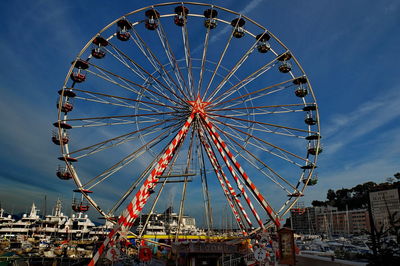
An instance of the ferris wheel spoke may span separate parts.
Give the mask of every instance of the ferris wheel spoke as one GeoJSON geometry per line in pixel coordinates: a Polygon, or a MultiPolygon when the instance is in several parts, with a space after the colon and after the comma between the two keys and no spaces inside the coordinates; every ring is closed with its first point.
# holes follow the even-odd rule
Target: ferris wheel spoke
{"type": "MultiPolygon", "coordinates": [[[[78,124],[73,124],[72,123],[71,128],[75,129],[78,128],[101,127],[107,127],[119,125],[126,125],[137,124],[135,125],[143,124],[165,122],[165,118],[158,118],[142,116],[139,116],[140,120],[127,120],[125,119],[107,118],[101,119],[104,121],[99,121],[87,119],[73,119],[76,121],[82,122],[78,124]]],[[[61,120],[64,121],[66,120],[61,120]]]]}
{"type": "Polygon", "coordinates": [[[295,110],[287,108],[281,108],[284,110],[276,110],[272,111],[262,110],[252,110],[251,112],[239,111],[232,111],[232,113],[228,116],[233,117],[253,116],[264,115],[283,114],[299,112],[305,112],[301,109],[297,109],[295,110]]]}
{"type": "MultiPolygon", "coordinates": [[[[237,117],[233,117],[224,115],[212,114],[211,116],[210,114],[210,119],[214,120],[218,120],[218,119],[211,117],[214,116],[238,121],[247,122],[255,125],[268,126],[286,130],[297,132],[310,133],[316,134],[317,132],[306,130],[296,128],[285,126],[269,123],[262,122],[258,121],[251,120],[237,117]]],[[[276,133],[275,132],[271,130],[272,133],[276,133]]],[[[299,136],[294,134],[293,136],[299,136]]]]}
{"type": "MultiPolygon", "coordinates": [[[[271,143],[266,141],[263,139],[258,137],[253,134],[249,134],[249,133],[234,126],[219,121],[219,123],[223,125],[228,127],[233,130],[239,132],[244,135],[247,136],[246,140],[250,140],[253,139],[258,142],[258,143],[254,145],[260,149],[263,149],[263,146],[266,145],[286,154],[303,161],[307,162],[309,160],[306,158],[304,158],[298,155],[271,143]],[[257,145],[261,145],[262,146],[257,146],[257,145]]],[[[303,165],[299,165],[293,161],[287,158],[284,159],[295,164],[300,167],[303,165]]],[[[221,133],[224,132],[226,133],[228,131],[222,130],[218,127],[217,127],[221,133]]],[[[268,151],[270,149],[266,149],[263,151],[268,151]]],[[[278,156],[279,157],[281,158],[282,157],[278,156]]]]}
{"type": "MultiPolygon", "coordinates": [[[[113,102],[107,101],[98,96],[100,94],[94,95],[92,94],[94,93],[88,93],[86,94],[92,98],[77,97],[75,98],[84,100],[98,103],[109,104],[117,106],[125,107],[130,108],[135,108],[135,106],[129,104],[123,100],[122,101],[122,97],[110,96],[109,97],[115,101],[113,102]]],[[[135,100],[137,103],[141,103],[148,108],[144,109],[143,107],[139,107],[138,109],[149,111],[150,110],[151,111],[160,112],[155,107],[156,105],[165,107],[171,110],[173,110],[180,107],[166,105],[159,101],[154,102],[152,103],[147,101],[135,100]]],[[[130,88],[126,86],[121,85],[120,83],[118,86],[122,86],[127,89],[130,90],[130,88]]],[[[150,97],[146,95],[146,98],[151,100],[151,97],[150,97]]]]}
{"type": "Polygon", "coordinates": [[[184,44],[185,56],[186,66],[188,73],[188,83],[189,95],[193,98],[195,97],[194,92],[194,81],[192,69],[192,60],[190,50],[189,39],[188,32],[187,23],[184,23],[184,25],[182,28],[182,37],[184,44]]]}
{"type": "MultiPolygon", "coordinates": [[[[88,119],[79,119],[74,121],[79,121],[82,123],[74,125],[76,124],[71,125],[71,128],[75,129],[78,128],[100,127],[106,127],[120,125],[142,124],[150,123],[163,122],[165,121],[165,118],[159,118],[143,116],[136,116],[136,118],[140,118],[140,120],[131,120],[108,117],[102,119],[103,121],[92,120],[88,119]]],[[[179,119],[177,116],[175,118],[179,119]]],[[[66,120],[61,120],[64,121],[66,120]]]]}
{"type": "Polygon", "coordinates": [[[160,113],[147,113],[143,114],[127,115],[107,116],[94,117],[74,118],[69,118],[61,120],[63,122],[81,121],[90,120],[101,120],[117,118],[127,118],[146,117],[162,116],[166,115],[175,114],[175,112],[164,112],[160,113]]]}
{"type": "Polygon", "coordinates": [[[299,104],[287,104],[277,105],[257,106],[240,107],[232,108],[227,108],[213,109],[211,108],[207,110],[211,113],[213,112],[228,111],[239,111],[244,110],[242,111],[261,109],[259,110],[266,109],[284,109],[288,108],[290,112],[291,111],[297,111],[297,109],[293,110],[294,109],[289,109],[289,107],[302,107],[305,105],[312,105],[309,103],[303,103],[299,104]]]}
{"type": "Polygon", "coordinates": [[[105,122],[103,123],[94,121],[90,122],[88,120],[86,124],[85,124],[74,126],[72,126],[73,129],[78,128],[98,127],[110,126],[123,125],[130,125],[136,123],[136,121],[123,121],[119,120],[121,121],[111,122],[105,122]]]}
{"type": "Polygon", "coordinates": [[[158,97],[159,97],[163,98],[172,103],[179,105],[182,104],[175,100],[149,88],[141,85],[126,78],[114,73],[99,66],[89,63],[89,65],[93,66],[103,74],[99,74],[92,71],[88,69],[87,72],[92,74],[109,82],[133,92],[138,95],[142,95],[143,93],[134,88],[136,87],[141,89],[149,93],[145,95],[145,97],[153,101],[160,103],[159,99],[158,101],[158,97]],[[110,77],[108,76],[110,75],[115,78],[116,78],[125,84],[125,85],[121,84],[110,77]],[[151,95],[152,97],[149,96],[151,95]]]}
{"type": "Polygon", "coordinates": [[[208,83],[202,99],[204,101],[207,96],[209,90],[213,81],[224,58],[227,50],[228,50],[230,43],[233,37],[233,33],[234,31],[233,29],[226,43],[223,51],[220,56],[217,64],[210,79],[208,83]]]}
{"type": "Polygon", "coordinates": [[[112,106],[124,107],[124,108],[140,110],[141,111],[151,112],[155,112],[159,113],[162,111],[156,108],[157,107],[164,107],[169,109],[170,110],[176,109],[178,107],[170,106],[162,106],[159,104],[150,103],[142,101],[136,101],[136,103],[142,103],[142,105],[140,106],[136,106],[131,104],[127,99],[123,100],[118,97],[118,98],[110,96],[108,96],[108,100],[92,93],[85,93],[87,97],[81,96],[77,96],[75,99],[98,104],[102,104],[112,106]]]}
{"type": "Polygon", "coordinates": [[[245,62],[249,57],[252,52],[253,54],[254,49],[255,49],[257,44],[261,37],[261,35],[260,34],[260,38],[256,40],[253,44],[239,60],[232,68],[229,72],[215,88],[211,93],[209,97],[208,96],[208,101],[212,101],[214,97],[229,80],[240,68],[245,62]]]}
{"type": "MultiPolygon", "coordinates": [[[[162,78],[167,85],[171,88],[175,87],[187,101],[189,99],[183,90],[183,87],[175,82],[174,80],[166,69],[165,67],[157,57],[152,51],[147,44],[141,37],[133,27],[131,30],[132,34],[133,32],[132,38],[135,43],[156,71],[162,78]]],[[[173,64],[172,67],[174,67],[173,64]]]]}
{"type": "MultiPolygon", "coordinates": [[[[279,174],[275,171],[262,160],[258,157],[256,155],[233,138],[231,134],[227,134],[225,130],[223,135],[234,143],[234,145],[229,146],[236,150],[236,154],[237,154],[244,158],[244,155],[238,149],[234,148],[236,146],[243,150],[249,155],[260,163],[263,167],[268,169],[273,175],[277,177],[291,187],[292,189],[297,190],[297,188],[291,184],[288,180],[284,178],[279,174]]],[[[296,163],[295,162],[272,153],[269,150],[268,152],[278,157],[296,165],[297,166],[301,167],[302,166],[296,163]]],[[[217,126],[216,127],[220,132],[222,132],[217,126]]],[[[239,138],[239,142],[244,140],[239,138]]],[[[251,146],[258,147],[255,144],[251,146]]],[[[306,161],[308,160],[300,157],[302,159],[306,161]]],[[[268,174],[267,177],[271,177],[268,174]]],[[[273,180],[273,177],[269,179],[273,180]]],[[[260,149],[259,146],[258,149],[260,149]]]]}
{"type": "Polygon", "coordinates": [[[264,98],[265,99],[261,98],[264,97],[269,96],[276,93],[283,92],[288,89],[292,85],[287,86],[281,86],[272,90],[264,91],[256,95],[251,95],[250,97],[238,99],[238,100],[226,102],[218,107],[222,108],[221,107],[229,109],[238,106],[242,106],[247,104],[247,103],[251,104],[252,103],[256,100],[267,100],[264,98]]]}
{"type": "MultiPolygon", "coordinates": [[[[279,132],[277,128],[273,130],[265,126],[261,125],[255,126],[257,125],[251,124],[247,125],[242,123],[239,121],[233,121],[233,123],[231,123],[225,122],[224,126],[229,126],[233,128],[241,128],[246,130],[246,129],[257,132],[264,133],[279,135],[283,136],[299,138],[306,138],[303,136],[297,135],[290,131],[285,129],[280,130],[279,132]]],[[[220,120],[209,118],[211,119],[216,123],[221,124],[220,120]]]]}
{"type": "MultiPolygon", "coordinates": [[[[258,171],[263,175],[273,182],[274,184],[284,191],[288,195],[292,193],[290,189],[282,185],[282,183],[278,181],[278,180],[273,173],[270,172],[268,168],[257,166],[253,159],[253,161],[248,157],[240,153],[239,156],[245,160],[251,165],[258,171]],[[270,173],[268,173],[263,169],[267,169],[270,173]]],[[[290,183],[288,184],[284,181],[288,186],[289,187],[295,190],[297,190],[297,188],[290,183]]]]}
{"type": "MultiPolygon", "coordinates": [[[[74,151],[69,152],[70,155],[92,149],[98,149],[108,144],[112,146],[114,142],[119,142],[124,141],[127,137],[131,137],[133,135],[146,132],[151,129],[157,132],[159,128],[156,128],[159,126],[166,123],[165,122],[165,121],[154,124],[125,134],[99,142],[86,147],[84,147],[74,151]]],[[[171,125],[167,125],[168,129],[171,125]]]]}
{"type": "Polygon", "coordinates": [[[165,139],[175,131],[169,130],[171,131],[165,131],[149,141],[121,160],[89,181],[83,186],[88,188],[90,190],[96,186],[107,179],[114,174],[134,161],[147,151],[152,147],[156,145],[165,139]]]}
{"type": "Polygon", "coordinates": [[[202,55],[200,71],[198,84],[197,93],[199,95],[201,94],[201,90],[203,82],[203,78],[204,76],[206,59],[207,55],[209,40],[210,33],[211,29],[208,27],[207,29],[205,38],[203,46],[203,51],[202,55]]]}
{"type": "Polygon", "coordinates": [[[216,97],[213,101],[213,102],[218,103],[222,101],[230,96],[234,93],[240,90],[247,85],[255,80],[259,77],[264,74],[275,66],[277,62],[276,58],[261,67],[257,70],[228,89],[216,97]]]}
{"type": "Polygon", "coordinates": [[[74,97],[77,99],[96,102],[99,103],[114,105],[123,107],[132,108],[136,108],[143,111],[154,111],[155,106],[171,109],[175,111],[180,110],[188,110],[179,106],[175,106],[165,105],[164,103],[152,102],[141,100],[134,99],[126,97],[118,96],[102,93],[74,88],[74,92],[75,91],[81,92],[93,98],[80,97],[80,96],[74,97]],[[138,103],[154,106],[151,110],[147,109],[144,109],[139,106],[133,104],[133,103],[137,104],[138,103]],[[104,99],[111,99],[116,102],[109,101],[104,99]],[[100,97],[105,97],[103,98],[100,97]]]}
{"type": "MultiPolygon", "coordinates": [[[[275,175],[272,171],[261,162],[265,161],[260,159],[257,156],[253,157],[254,155],[255,154],[251,153],[251,157],[261,163],[261,165],[258,165],[252,160],[247,156],[245,156],[241,150],[245,150],[247,154],[248,150],[244,145],[243,147],[239,146],[240,150],[237,147],[237,143],[239,142],[235,141],[229,134],[227,136],[230,143],[235,143],[230,146],[234,151],[239,156],[245,160],[251,165],[258,171],[262,174],[269,179],[288,194],[291,194],[290,189],[282,185],[283,184],[277,180],[280,179],[287,185],[292,189],[297,190],[297,187],[296,187],[286,180],[285,178],[281,179],[280,176],[275,175]],[[268,173],[263,169],[267,169],[269,173],[268,173]]],[[[243,141],[244,140],[239,138],[239,141],[243,141]]]]}
{"type": "MultiPolygon", "coordinates": [[[[249,96],[260,94],[262,92],[264,93],[268,90],[270,90],[279,86],[281,86],[288,83],[293,81],[294,79],[294,78],[287,80],[277,83],[251,92],[241,95],[231,99],[213,104],[212,103],[210,107],[214,108],[217,106],[224,105],[230,102],[235,101],[242,100],[242,102],[245,102],[247,98],[247,100],[252,100],[256,99],[255,97],[251,97],[249,98],[249,96]]],[[[268,95],[268,93],[266,94],[261,94],[263,96],[268,95]]],[[[292,86],[292,84],[289,85],[292,86]]]]}
{"type": "Polygon", "coordinates": [[[155,77],[150,73],[144,69],[141,65],[136,62],[123,52],[111,43],[110,44],[111,46],[119,56],[115,55],[108,48],[107,51],[111,54],[119,61],[144,81],[153,85],[155,89],[166,97],[169,97],[165,94],[164,90],[165,90],[172,94],[176,99],[182,101],[180,102],[186,104],[186,101],[178,95],[175,92],[169,85],[165,84],[155,77]],[[128,60],[128,62],[127,63],[124,59],[128,60]],[[150,81],[154,81],[154,83],[152,82],[150,81]]]}
{"type": "Polygon", "coordinates": [[[157,31],[160,41],[164,49],[166,55],[169,61],[174,73],[179,85],[182,90],[186,90],[186,97],[184,97],[189,99],[191,95],[190,94],[191,92],[186,83],[183,77],[182,72],[180,68],[177,60],[171,48],[168,40],[167,35],[166,35],[160,20],[159,27],[158,25],[157,31]]]}
{"type": "Polygon", "coordinates": [[[181,123],[177,123],[173,125],[168,125],[163,127],[159,127],[154,129],[150,131],[145,131],[140,135],[135,135],[126,137],[121,139],[117,141],[114,141],[95,147],[91,150],[90,151],[83,154],[75,157],[77,159],[83,158],[108,149],[113,148],[132,141],[140,139],[142,137],[150,136],[151,135],[167,129],[172,129],[178,126],[181,123]]]}

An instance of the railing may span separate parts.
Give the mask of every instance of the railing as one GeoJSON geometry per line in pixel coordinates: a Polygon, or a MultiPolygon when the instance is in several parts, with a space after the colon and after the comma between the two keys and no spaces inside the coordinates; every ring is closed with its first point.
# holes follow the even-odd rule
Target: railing
{"type": "Polygon", "coordinates": [[[223,257],[223,264],[221,265],[226,266],[236,266],[240,264],[243,260],[246,262],[251,261],[255,261],[254,254],[252,253],[250,253],[243,256],[232,258],[233,257],[232,255],[226,256],[223,257]],[[228,260],[224,260],[224,259],[228,257],[229,258],[228,260]]]}

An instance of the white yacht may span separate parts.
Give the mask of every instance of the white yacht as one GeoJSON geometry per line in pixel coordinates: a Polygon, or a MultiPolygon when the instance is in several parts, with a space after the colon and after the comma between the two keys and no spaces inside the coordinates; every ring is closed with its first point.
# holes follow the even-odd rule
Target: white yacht
{"type": "Polygon", "coordinates": [[[88,217],[88,215],[81,213],[77,213],[79,214],[73,214],[66,222],[64,227],[58,231],[60,235],[64,235],[65,236],[69,238],[67,239],[87,239],[90,237],[90,233],[95,226],[95,225],[88,217]]]}
{"type": "Polygon", "coordinates": [[[8,223],[6,227],[5,223],[0,229],[0,235],[2,236],[29,235],[36,231],[37,229],[40,225],[40,218],[38,214],[38,210],[36,208],[35,204],[33,203],[31,208],[30,215],[24,214],[21,220],[8,223]]]}
{"type": "Polygon", "coordinates": [[[179,215],[173,211],[171,206],[167,210],[160,214],[154,213],[148,219],[148,215],[144,215],[139,219],[139,223],[136,230],[139,234],[143,230],[142,228],[146,225],[143,235],[171,235],[176,234],[179,229],[179,234],[186,235],[205,235],[205,231],[196,227],[196,223],[195,218],[190,216],[182,215],[180,224],[178,227],[179,215]],[[147,225],[143,224],[148,220],[147,225]]]}
{"type": "Polygon", "coordinates": [[[52,214],[50,215],[46,215],[44,220],[41,221],[40,232],[46,236],[56,236],[60,233],[58,232],[63,229],[68,219],[68,216],[64,215],[62,212],[62,203],[60,199],[58,199],[55,206],[52,214]]]}
{"type": "Polygon", "coordinates": [[[12,215],[4,216],[4,209],[2,208],[0,208],[0,228],[3,228],[1,227],[6,226],[11,223],[15,222],[14,218],[13,220],[11,216],[12,215]]]}

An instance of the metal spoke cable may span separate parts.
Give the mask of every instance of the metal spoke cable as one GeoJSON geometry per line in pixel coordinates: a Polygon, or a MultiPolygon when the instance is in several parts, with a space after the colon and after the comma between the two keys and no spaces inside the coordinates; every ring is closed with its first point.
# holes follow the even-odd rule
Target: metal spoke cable
{"type": "Polygon", "coordinates": [[[233,67],[229,72],[223,79],[215,88],[211,93],[209,97],[208,96],[208,101],[214,100],[213,99],[214,97],[227,82],[240,68],[249,57],[250,55],[254,50],[258,42],[261,37],[261,35],[246,52],[233,67]]]}
{"type": "MultiPolygon", "coordinates": [[[[115,46],[111,44],[111,45],[115,51],[125,58],[135,67],[136,71],[132,70],[135,73],[143,79],[143,81],[153,80],[155,83],[156,88],[158,92],[163,93],[164,89],[172,94],[176,99],[181,101],[182,103],[186,103],[186,102],[183,98],[176,94],[176,92],[172,89],[171,84],[172,83],[166,84],[163,83],[153,75],[147,71],[139,64],[128,56],[115,46]]],[[[167,97],[165,94],[164,95],[167,97]]]]}
{"type": "MultiPolygon", "coordinates": [[[[156,137],[151,140],[147,143],[143,145],[133,152],[125,157],[121,160],[109,168],[90,180],[90,181],[85,184],[85,187],[89,185],[90,185],[89,189],[91,189],[111,176],[115,173],[120,170],[124,167],[128,165],[132,162],[138,158],[148,150],[156,145],[165,139],[171,134],[175,132],[171,130],[172,131],[165,131],[160,134],[156,137]],[[96,181],[95,183],[93,182],[96,181]]],[[[176,132],[177,128],[175,131],[176,132]]]]}
{"type": "Polygon", "coordinates": [[[212,83],[219,68],[225,56],[227,50],[233,37],[233,33],[234,31],[233,29],[228,39],[223,51],[220,56],[217,64],[210,79],[208,83],[205,91],[202,98],[203,102],[206,99],[207,95],[212,83]]]}
{"type": "MultiPolygon", "coordinates": [[[[163,107],[166,107],[175,111],[178,110],[186,110],[188,109],[183,107],[177,106],[169,106],[162,103],[152,102],[141,100],[134,99],[126,97],[112,95],[103,93],[84,90],[74,88],[74,91],[82,92],[93,97],[96,97],[96,99],[101,99],[100,103],[117,105],[120,106],[130,108],[135,108],[139,110],[146,111],[150,111],[152,110],[140,108],[140,106],[136,107],[132,105],[127,103],[128,102],[139,103],[143,103],[147,105],[151,105],[163,107]],[[102,99],[99,96],[100,96],[112,99],[119,102],[120,103],[124,103],[124,105],[119,105],[102,99]]],[[[74,98],[76,99],[91,100],[89,99],[78,96],[74,98]]]]}
{"type": "MultiPolygon", "coordinates": [[[[183,87],[175,82],[175,81],[169,74],[166,70],[164,66],[161,62],[152,51],[146,43],[134,29],[135,28],[132,28],[133,38],[132,38],[138,47],[147,59],[152,65],[158,74],[159,74],[169,87],[175,87],[187,101],[189,99],[183,90],[183,87]]],[[[173,65],[170,66],[174,67],[173,65]]]]}
{"type": "MultiPolygon", "coordinates": [[[[219,102],[211,105],[210,107],[216,108],[214,107],[218,106],[223,105],[230,102],[239,100],[244,98],[245,99],[252,95],[257,94],[258,94],[265,91],[270,90],[276,87],[281,86],[288,83],[293,81],[295,79],[291,79],[271,85],[263,88],[244,94],[228,100],[219,102]]],[[[289,85],[292,86],[292,84],[289,85]]]]}
{"type": "Polygon", "coordinates": [[[164,49],[166,55],[169,61],[179,85],[182,90],[187,92],[183,95],[186,95],[185,99],[186,98],[190,99],[190,90],[187,85],[184,79],[178,63],[176,58],[170,46],[169,42],[162,25],[160,20],[159,26],[157,28],[157,32],[161,43],[164,49]]]}
{"type": "Polygon", "coordinates": [[[194,91],[194,81],[192,69],[192,60],[190,50],[189,40],[187,24],[185,22],[182,28],[182,37],[184,45],[185,55],[186,66],[188,73],[188,83],[189,95],[193,98],[195,98],[194,91]]]}
{"type": "Polygon", "coordinates": [[[163,124],[167,121],[168,122],[173,120],[177,120],[177,118],[173,118],[165,121],[165,120],[156,124],[148,126],[147,127],[120,135],[113,138],[108,139],[79,149],[71,152],[69,153],[70,155],[76,153],[93,148],[97,146],[103,145],[106,143],[114,141],[132,135],[142,132],[144,132],[152,128],[159,126],[163,124]]]}
{"type": "MultiPolygon", "coordinates": [[[[269,146],[279,150],[294,157],[303,161],[307,161],[307,158],[304,158],[278,146],[266,141],[263,139],[254,135],[252,135],[236,127],[232,126],[229,125],[220,121],[218,122],[221,124],[227,126],[249,137],[259,141],[269,146]]],[[[222,132],[225,132],[219,128],[218,128],[222,134],[222,132]]]]}
{"type": "Polygon", "coordinates": [[[164,127],[155,128],[151,131],[145,131],[140,135],[128,136],[125,138],[120,139],[119,141],[115,141],[115,142],[111,141],[109,145],[103,144],[98,146],[94,148],[90,151],[82,155],[74,157],[78,159],[92,155],[99,152],[125,144],[134,140],[137,140],[142,138],[164,130],[174,128],[180,124],[181,123],[176,123],[176,124],[164,126],[164,127]]]}
{"type": "Polygon", "coordinates": [[[203,80],[205,69],[206,58],[208,47],[210,32],[210,28],[208,27],[207,29],[203,47],[203,51],[202,55],[200,72],[199,76],[198,87],[197,92],[198,90],[198,95],[200,95],[203,82],[203,80]]]}
{"type": "Polygon", "coordinates": [[[294,189],[296,189],[293,185],[279,174],[264,162],[265,161],[260,159],[247,149],[240,144],[240,143],[235,140],[230,136],[221,132],[220,129],[219,130],[217,126],[216,127],[220,132],[222,134],[226,137],[232,140],[234,143],[248,154],[258,161],[260,163],[272,173],[277,177],[283,181],[294,189]]]}
{"type": "MultiPolygon", "coordinates": [[[[165,96],[162,94],[142,85],[132,81],[131,80],[114,73],[100,66],[90,63],[88,64],[94,67],[98,70],[105,75],[110,75],[118,79],[126,84],[125,86],[113,80],[108,79],[105,77],[99,75],[99,76],[100,77],[123,88],[125,88],[132,92],[136,93],[138,95],[142,95],[142,93],[134,88],[136,87],[142,89],[142,90],[160,97],[179,105],[180,103],[175,100],[165,96]]],[[[156,98],[150,98],[150,100],[160,103],[160,101],[156,98]]],[[[88,69],[87,71],[95,75],[99,74],[93,72],[88,69]]],[[[149,97],[149,94],[145,96],[149,97]]]]}
{"type": "Polygon", "coordinates": [[[243,88],[248,84],[252,82],[264,74],[271,69],[276,65],[276,58],[264,65],[256,71],[249,75],[245,78],[241,80],[233,86],[229,88],[215,98],[213,102],[218,103],[224,100],[234,93],[239,91],[243,88]]]}

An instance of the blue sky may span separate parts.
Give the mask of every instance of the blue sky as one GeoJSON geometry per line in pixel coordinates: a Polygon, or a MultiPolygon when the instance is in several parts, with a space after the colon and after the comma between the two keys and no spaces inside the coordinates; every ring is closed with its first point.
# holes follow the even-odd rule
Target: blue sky
{"type": "MultiPolygon", "coordinates": [[[[400,24],[400,3],[394,0],[380,1],[351,0],[347,1],[312,0],[308,1],[274,1],[266,0],[236,1],[212,1],[213,3],[244,14],[265,26],[289,47],[296,56],[310,79],[319,105],[324,152],[320,156],[317,170],[320,180],[317,186],[307,188],[303,201],[307,204],[316,199],[324,201],[328,188],[352,187],[356,184],[371,181],[380,182],[400,170],[400,80],[397,63],[400,58],[400,36],[398,32],[400,24]]],[[[0,86],[2,94],[2,102],[0,106],[0,120],[2,124],[0,132],[0,201],[7,211],[24,212],[34,200],[39,206],[46,194],[50,205],[60,196],[67,203],[71,200],[73,184],[56,179],[55,171],[59,149],[50,141],[52,125],[57,118],[56,102],[57,92],[62,86],[71,62],[87,41],[103,27],[120,16],[141,7],[146,4],[139,1],[31,1],[1,1],[0,6],[1,28],[0,55],[3,62],[0,73],[0,86]]]]}

